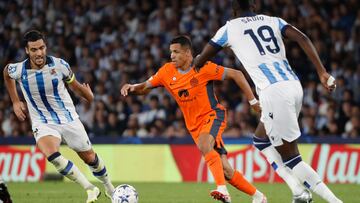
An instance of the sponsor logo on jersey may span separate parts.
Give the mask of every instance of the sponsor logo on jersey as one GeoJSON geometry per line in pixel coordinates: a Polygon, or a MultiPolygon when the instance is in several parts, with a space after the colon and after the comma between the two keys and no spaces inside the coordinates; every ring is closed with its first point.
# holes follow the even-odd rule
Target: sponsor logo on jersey
{"type": "Polygon", "coordinates": [[[189,93],[187,89],[180,89],[178,92],[178,96],[181,97],[188,97],[189,95],[189,93]]]}
{"type": "Polygon", "coordinates": [[[17,66],[8,66],[8,73],[11,74],[15,73],[17,68],[17,66]]]}

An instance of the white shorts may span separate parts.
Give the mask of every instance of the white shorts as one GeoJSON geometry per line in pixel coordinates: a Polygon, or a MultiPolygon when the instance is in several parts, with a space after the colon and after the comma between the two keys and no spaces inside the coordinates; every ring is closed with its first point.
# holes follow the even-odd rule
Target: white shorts
{"type": "Polygon", "coordinates": [[[76,152],[80,152],[87,151],[91,149],[91,143],[83,125],[79,119],[77,119],[69,123],[59,124],[34,123],[32,127],[33,131],[33,134],[37,143],[40,138],[46,136],[54,136],[58,138],[76,152]]]}
{"type": "Polygon", "coordinates": [[[303,97],[303,91],[301,85],[299,81],[282,81],[274,84],[261,91],[259,97],[260,104],[262,109],[261,120],[264,124],[266,132],[271,142],[275,146],[279,146],[283,144],[282,139],[291,142],[297,139],[301,134],[298,122],[298,117],[301,110],[303,97]]]}

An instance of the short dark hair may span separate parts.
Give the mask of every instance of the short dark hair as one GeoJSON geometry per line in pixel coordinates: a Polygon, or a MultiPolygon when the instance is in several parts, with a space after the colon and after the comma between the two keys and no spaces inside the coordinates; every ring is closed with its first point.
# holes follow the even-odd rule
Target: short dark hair
{"type": "Polygon", "coordinates": [[[192,43],[190,38],[184,35],[181,35],[176,37],[171,40],[170,44],[174,44],[179,43],[182,47],[186,47],[190,49],[192,52],[192,43]]]}
{"type": "Polygon", "coordinates": [[[233,4],[232,5],[234,9],[249,10],[252,8],[255,3],[254,0],[233,0],[233,4]]]}
{"type": "Polygon", "coordinates": [[[45,37],[40,31],[36,30],[31,30],[27,32],[24,35],[23,39],[23,43],[24,47],[28,46],[28,42],[33,42],[41,39],[45,41],[45,37]]]}

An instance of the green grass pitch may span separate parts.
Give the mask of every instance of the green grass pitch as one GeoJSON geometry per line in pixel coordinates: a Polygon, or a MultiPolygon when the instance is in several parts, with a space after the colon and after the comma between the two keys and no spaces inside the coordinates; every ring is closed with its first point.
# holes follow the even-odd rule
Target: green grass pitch
{"type": "MultiPolygon", "coordinates": [[[[214,188],[214,184],[198,183],[143,183],[135,182],[133,183],[128,183],[136,188],[139,194],[139,203],[205,203],[218,202],[209,198],[209,191],[214,188]]],[[[85,202],[86,198],[86,193],[81,187],[76,184],[68,182],[62,182],[57,182],[23,183],[7,183],[14,203],[74,203],[85,202]]],[[[290,191],[285,184],[254,184],[267,195],[269,203],[291,203],[291,195],[290,191]]],[[[356,203],[360,202],[360,185],[352,184],[331,184],[329,186],[338,197],[342,199],[344,203],[356,203]]],[[[251,202],[250,198],[244,194],[236,190],[229,186],[230,192],[232,196],[232,202],[239,203],[251,202]]],[[[104,192],[100,197],[98,203],[110,203],[111,201],[104,196],[104,192]]],[[[326,201],[321,200],[318,196],[314,195],[314,199],[315,203],[321,203],[326,201]]],[[[100,184],[96,183],[96,184],[103,192],[103,189],[100,184]]],[[[121,183],[117,183],[114,185],[118,185],[121,183]]]]}

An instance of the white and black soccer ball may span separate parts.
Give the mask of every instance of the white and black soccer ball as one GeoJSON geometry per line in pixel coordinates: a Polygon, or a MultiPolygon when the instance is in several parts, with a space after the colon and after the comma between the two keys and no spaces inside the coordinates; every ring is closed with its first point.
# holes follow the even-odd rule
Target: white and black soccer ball
{"type": "Polygon", "coordinates": [[[136,190],[133,186],[127,184],[123,184],[118,186],[117,186],[114,191],[111,198],[112,202],[113,203],[138,203],[138,194],[136,190]]]}

